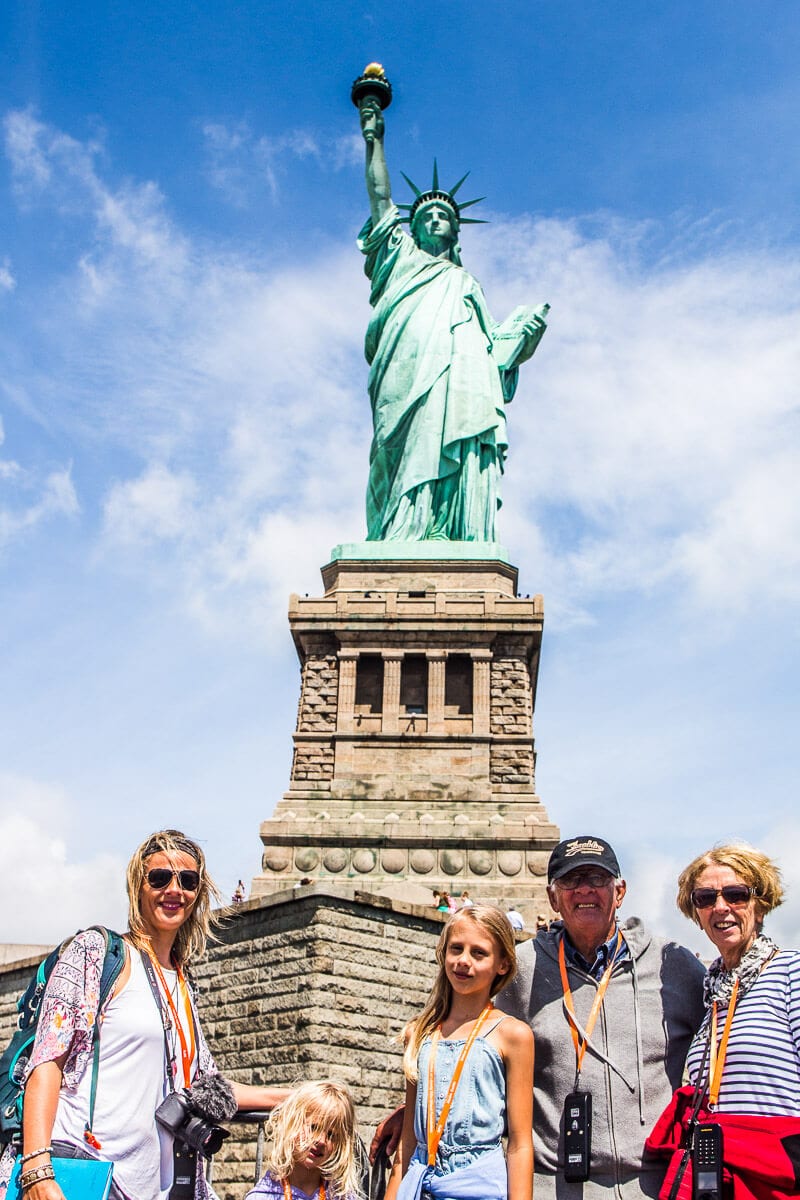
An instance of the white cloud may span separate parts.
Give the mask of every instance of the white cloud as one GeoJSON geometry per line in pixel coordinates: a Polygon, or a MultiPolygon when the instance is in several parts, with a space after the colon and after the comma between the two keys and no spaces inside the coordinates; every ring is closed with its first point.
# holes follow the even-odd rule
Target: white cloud
{"type": "Polygon", "coordinates": [[[12,292],[16,286],[16,280],[12,274],[10,260],[6,257],[0,261],[0,291],[12,292]]]}
{"type": "MultiPolygon", "coordinates": [[[[0,773],[0,942],[37,943],[56,942],[77,929],[99,922],[121,930],[126,926],[126,907],[124,894],[125,862],[110,853],[91,853],[81,861],[68,861],[64,833],[70,822],[67,814],[76,810],[75,800],[60,789],[33,779],[0,773]]],[[[87,835],[83,844],[92,848],[92,840],[87,835]]]]}
{"type": "Polygon", "coordinates": [[[256,137],[246,122],[240,122],[231,127],[221,122],[207,122],[202,129],[207,159],[206,176],[210,183],[222,193],[228,201],[238,207],[246,207],[260,189],[258,183],[265,183],[273,199],[277,198],[280,188],[280,179],[287,161],[294,159],[321,158],[320,148],[316,137],[309,130],[295,129],[276,137],[264,136],[256,137]]]}
{"type": "Polygon", "coordinates": [[[576,224],[520,221],[492,227],[481,247],[478,271],[498,314],[522,300],[551,300],[550,328],[535,359],[524,368],[519,393],[509,411],[511,442],[502,530],[523,546],[532,523],[544,530],[543,562],[567,610],[603,593],[680,586],[718,612],[735,589],[739,608],[751,607],[757,597],[783,599],[796,557],[793,513],[798,511],[796,392],[800,353],[796,331],[800,309],[800,259],[756,246],[725,253],[715,247],[690,260],[645,262],[640,231],[612,225],[603,236],[587,237],[576,224]],[[749,517],[734,556],[724,559],[745,506],[749,517]],[[504,239],[516,243],[518,258],[505,251],[504,239]]]}
{"type": "Polygon", "coordinates": [[[61,213],[92,213],[99,231],[117,251],[127,251],[143,267],[157,275],[157,286],[163,287],[167,272],[183,263],[185,243],[164,213],[163,199],[156,185],[150,182],[139,185],[125,183],[114,189],[104,183],[96,165],[102,157],[102,145],[96,141],[82,142],[38,120],[29,109],[9,112],[4,120],[5,146],[18,198],[27,204],[46,203],[61,213]]]}
{"type": "Polygon", "coordinates": [[[139,479],[113,484],[104,504],[104,516],[107,536],[113,541],[127,543],[177,539],[190,533],[194,515],[193,508],[198,489],[194,480],[186,474],[175,475],[162,465],[152,465],[139,479]]]}
{"type": "MultiPolygon", "coordinates": [[[[69,467],[52,471],[42,478],[26,470],[14,460],[0,459],[0,484],[13,485],[10,497],[0,500],[0,550],[19,537],[52,518],[61,516],[73,517],[78,514],[80,507],[69,467]]],[[[2,428],[0,428],[0,444],[2,444],[2,428]]]]}
{"type": "MultiPolygon", "coordinates": [[[[550,328],[534,360],[525,366],[509,418],[511,444],[500,536],[548,585],[549,612],[561,622],[587,622],[598,596],[677,592],[688,612],[743,612],[764,601],[781,604],[795,596],[798,497],[795,381],[800,373],[796,328],[800,301],[800,262],[786,252],[741,244],[731,253],[715,228],[679,229],[670,249],[666,230],[599,217],[591,223],[497,219],[478,234],[466,231],[465,260],[482,280],[493,311],[500,317],[520,301],[551,300],[550,328]]],[[[222,253],[189,241],[165,214],[163,198],[151,183],[112,188],[102,179],[98,146],[78,143],[23,112],[6,120],[8,149],[17,178],[58,205],[71,179],[94,229],[75,276],[47,303],[48,351],[57,343],[49,418],[63,420],[63,393],[71,394],[73,419],[86,424],[82,436],[125,447],[142,466],[106,483],[104,532],[133,553],[153,553],[164,542],[169,567],[192,579],[186,593],[210,605],[228,589],[264,588],[263,530],[300,522],[312,532],[338,520],[340,541],[362,536],[369,431],[362,339],[368,311],[359,255],[350,244],[276,273],[248,254],[222,253]]],[[[254,157],[320,155],[315,139],[301,130],[272,141],[255,137],[249,127],[213,124],[204,128],[211,155],[252,177],[254,157]]]]}

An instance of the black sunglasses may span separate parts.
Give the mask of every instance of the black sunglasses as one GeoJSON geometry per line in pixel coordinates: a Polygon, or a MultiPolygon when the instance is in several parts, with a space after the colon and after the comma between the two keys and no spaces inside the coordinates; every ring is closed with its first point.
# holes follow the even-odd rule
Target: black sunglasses
{"type": "Polygon", "coordinates": [[[168,868],[154,868],[147,872],[146,877],[148,884],[155,890],[160,890],[167,887],[171,882],[173,878],[177,878],[181,890],[188,892],[197,892],[200,882],[200,873],[195,870],[176,870],[168,868]]]}
{"type": "Polygon", "coordinates": [[[726,903],[730,905],[741,905],[747,903],[755,893],[755,889],[746,885],[740,884],[738,885],[727,885],[719,889],[708,887],[702,887],[694,889],[691,894],[691,902],[695,909],[702,909],[710,907],[716,903],[717,897],[721,895],[726,903]]]}

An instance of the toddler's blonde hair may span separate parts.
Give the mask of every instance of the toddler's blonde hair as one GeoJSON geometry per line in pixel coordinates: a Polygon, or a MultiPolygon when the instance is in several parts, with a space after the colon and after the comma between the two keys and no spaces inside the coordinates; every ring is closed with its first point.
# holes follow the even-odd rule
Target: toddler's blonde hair
{"type": "Polygon", "coordinates": [[[334,1079],[307,1082],[298,1086],[281,1105],[273,1109],[266,1129],[272,1143],[266,1157],[267,1168],[278,1179],[287,1180],[298,1161],[316,1140],[315,1128],[321,1128],[329,1131],[333,1145],[332,1155],[320,1169],[332,1200],[344,1200],[349,1196],[362,1197],[360,1174],[356,1149],[356,1121],[353,1100],[348,1088],[334,1079]]]}

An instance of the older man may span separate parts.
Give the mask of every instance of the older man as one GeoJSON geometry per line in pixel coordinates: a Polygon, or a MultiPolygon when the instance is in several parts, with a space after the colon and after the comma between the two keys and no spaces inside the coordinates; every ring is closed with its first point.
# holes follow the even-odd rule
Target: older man
{"type": "Polygon", "coordinates": [[[656,1197],[665,1172],[662,1164],[644,1160],[644,1139],[680,1081],[688,1047],[703,1015],[702,990],[704,968],[688,949],[650,936],[637,917],[619,924],[616,916],[627,890],[610,843],[599,837],[583,836],[563,841],[553,850],[548,867],[548,898],[560,920],[520,947],[518,977],[495,999],[499,1008],[529,1022],[535,1037],[534,1128],[536,1200],[603,1200],[613,1192],[621,1200],[656,1197]],[[565,1146],[565,1126],[572,1131],[565,1146]]]}

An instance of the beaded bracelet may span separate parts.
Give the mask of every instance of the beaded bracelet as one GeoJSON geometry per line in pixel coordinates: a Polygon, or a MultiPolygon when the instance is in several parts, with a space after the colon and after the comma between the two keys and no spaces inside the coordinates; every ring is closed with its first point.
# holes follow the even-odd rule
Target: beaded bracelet
{"type": "Polygon", "coordinates": [[[33,1168],[28,1171],[21,1173],[19,1180],[19,1185],[22,1192],[25,1192],[38,1183],[46,1180],[55,1179],[55,1172],[52,1164],[47,1164],[37,1168],[33,1168]]]}
{"type": "Polygon", "coordinates": [[[49,1145],[22,1155],[20,1160],[21,1164],[25,1164],[26,1162],[43,1154],[52,1154],[52,1147],[49,1145]]]}

